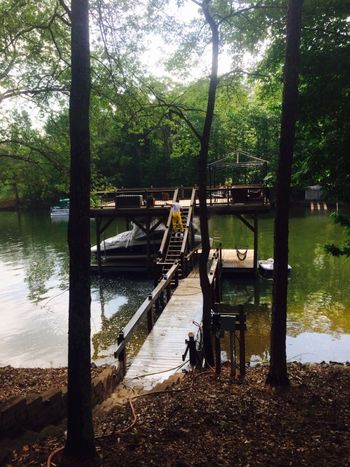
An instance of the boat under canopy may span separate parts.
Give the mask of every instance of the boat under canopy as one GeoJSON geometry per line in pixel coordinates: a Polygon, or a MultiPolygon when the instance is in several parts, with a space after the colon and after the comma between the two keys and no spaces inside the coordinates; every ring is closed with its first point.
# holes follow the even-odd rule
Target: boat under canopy
{"type": "MultiPolygon", "coordinates": [[[[111,258],[124,257],[146,257],[148,250],[148,244],[150,249],[149,253],[152,255],[156,255],[159,249],[165,229],[165,225],[157,220],[151,221],[148,239],[146,231],[131,221],[132,229],[120,233],[104,240],[100,244],[100,249],[102,256],[111,258]]],[[[97,244],[91,248],[91,252],[97,255],[97,244]]]]}

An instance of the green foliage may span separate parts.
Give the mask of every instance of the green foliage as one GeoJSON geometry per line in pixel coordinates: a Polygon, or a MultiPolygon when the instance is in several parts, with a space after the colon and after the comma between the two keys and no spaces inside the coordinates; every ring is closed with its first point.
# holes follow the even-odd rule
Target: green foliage
{"type": "MultiPolygon", "coordinates": [[[[201,61],[210,33],[201,16],[190,22],[175,16],[169,1],[151,0],[144,6],[136,6],[136,2],[95,0],[91,2],[92,48],[92,88],[90,121],[91,125],[93,191],[99,191],[112,186],[189,185],[197,182],[199,141],[196,134],[202,131],[206,108],[208,87],[207,79],[188,80],[190,66],[197,61],[201,61]],[[174,76],[185,76],[182,85],[168,79],[156,79],[144,74],[139,58],[143,49],[145,32],[161,33],[168,41],[179,45],[178,52],[170,58],[168,66],[174,76]]],[[[30,96],[39,112],[8,111],[2,121],[0,147],[1,182],[6,192],[33,201],[47,201],[68,191],[69,154],[67,92],[70,77],[69,16],[59,1],[47,0],[37,5],[28,0],[5,1],[0,4],[0,45],[2,52],[0,63],[3,72],[0,76],[1,99],[9,101],[16,96],[30,96]]],[[[210,162],[221,158],[240,148],[268,160],[270,164],[269,184],[273,184],[279,136],[285,31],[286,0],[267,0],[257,8],[250,8],[257,2],[238,1],[212,1],[211,6],[217,18],[226,18],[221,27],[222,48],[230,55],[233,69],[219,80],[209,153],[210,162]],[[265,49],[262,61],[253,73],[248,75],[241,62],[244,51],[256,52],[262,43],[265,49]]],[[[328,193],[342,199],[350,199],[350,170],[348,152],[350,133],[350,58],[348,1],[332,0],[321,2],[305,0],[302,41],[302,71],[300,81],[300,117],[292,183],[299,185],[321,183],[328,193]]]]}
{"type": "MultiPolygon", "coordinates": [[[[303,25],[301,49],[300,100],[299,120],[295,153],[293,181],[297,185],[304,185],[320,183],[329,196],[342,200],[350,200],[350,183],[349,176],[350,170],[348,152],[350,133],[350,42],[349,1],[333,0],[321,2],[306,0],[304,4],[303,25]]],[[[283,22],[268,12],[271,22],[271,42],[259,69],[263,84],[262,94],[273,105],[274,96],[280,96],[280,89],[282,78],[282,67],[284,52],[284,32],[283,22]]]]}
{"type": "Polygon", "coordinates": [[[343,256],[350,257],[350,216],[346,216],[333,213],[332,215],[334,222],[340,224],[344,229],[347,238],[344,243],[343,247],[339,247],[334,244],[326,244],[325,247],[326,252],[336,257],[343,256]]]}

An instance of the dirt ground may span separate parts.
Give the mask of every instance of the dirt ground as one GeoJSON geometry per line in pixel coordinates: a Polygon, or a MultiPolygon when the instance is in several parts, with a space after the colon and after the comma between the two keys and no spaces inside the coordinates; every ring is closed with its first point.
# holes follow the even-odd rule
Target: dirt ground
{"type": "MultiPolygon", "coordinates": [[[[241,384],[230,384],[228,367],[224,367],[220,377],[213,372],[189,373],[165,391],[151,393],[134,399],[124,405],[116,406],[108,413],[100,411],[95,417],[96,447],[103,466],[217,466],[350,466],[350,366],[323,364],[306,366],[295,363],[289,366],[290,388],[282,390],[273,390],[265,385],[267,368],[248,368],[245,381],[241,384]]],[[[27,444],[10,455],[4,465],[8,467],[59,465],[60,451],[47,463],[48,456],[64,444],[63,427],[62,434],[46,438],[37,443],[27,444]]]]}

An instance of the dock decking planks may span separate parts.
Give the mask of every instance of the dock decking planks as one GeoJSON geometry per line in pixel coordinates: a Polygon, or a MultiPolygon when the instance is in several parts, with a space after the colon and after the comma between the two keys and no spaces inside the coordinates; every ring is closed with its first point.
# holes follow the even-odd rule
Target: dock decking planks
{"type": "Polygon", "coordinates": [[[166,378],[170,374],[165,370],[170,370],[182,364],[182,355],[185,351],[185,341],[188,337],[188,333],[192,332],[196,335],[198,328],[192,321],[200,323],[202,318],[202,295],[199,281],[199,277],[189,277],[180,281],[178,286],[147,338],[128,370],[125,378],[125,382],[141,377],[144,384],[152,384],[152,380],[157,383],[166,378]],[[152,375],[146,378],[143,376],[159,372],[165,372],[159,375],[152,375]]]}

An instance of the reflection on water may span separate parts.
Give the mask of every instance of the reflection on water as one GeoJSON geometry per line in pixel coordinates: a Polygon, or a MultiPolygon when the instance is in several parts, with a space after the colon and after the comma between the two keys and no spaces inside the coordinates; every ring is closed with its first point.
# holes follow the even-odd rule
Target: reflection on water
{"type": "MultiPolygon", "coordinates": [[[[94,278],[92,284],[92,294],[93,302],[98,304],[100,312],[98,324],[96,321],[97,313],[93,317],[93,326],[96,331],[92,337],[92,344],[93,346],[92,357],[95,362],[99,364],[110,361],[116,346],[116,339],[120,331],[127,323],[152,289],[152,282],[139,275],[118,275],[115,279],[94,278]]],[[[140,329],[128,346],[128,351],[132,356],[137,352],[147,334],[145,327],[141,325],[140,329]]]]}
{"type": "MultiPolygon", "coordinates": [[[[0,239],[2,247],[0,251],[0,279],[1,322],[0,337],[0,365],[53,367],[67,365],[68,301],[68,259],[66,238],[67,234],[67,220],[52,222],[47,213],[27,213],[18,215],[17,213],[0,213],[0,239]]],[[[114,361],[113,353],[117,335],[150,291],[153,283],[141,276],[120,275],[117,279],[93,278],[91,290],[92,299],[91,308],[92,354],[97,363],[105,361],[114,361]]],[[[131,351],[135,352],[143,333],[139,333],[138,339],[131,343],[131,351]]],[[[119,224],[113,229],[123,229],[119,224]]],[[[95,228],[92,224],[92,235],[95,228]]]]}
{"type": "MultiPolygon", "coordinates": [[[[1,303],[0,366],[10,364],[16,366],[61,366],[67,363],[68,260],[66,239],[67,233],[67,221],[52,222],[47,213],[0,213],[0,299],[1,303]]],[[[290,227],[290,263],[293,269],[289,284],[288,327],[287,350],[289,360],[314,361],[330,360],[341,361],[350,360],[350,260],[343,258],[333,258],[324,253],[323,244],[330,242],[342,242],[343,232],[324,214],[300,211],[293,214],[290,227]]],[[[123,274],[113,278],[92,278],[92,303],[91,308],[92,352],[93,358],[97,363],[112,362],[118,334],[152,289],[152,280],[141,275],[123,274]]],[[[269,349],[270,315],[272,282],[266,279],[238,279],[231,276],[223,282],[224,299],[227,303],[247,305],[247,356],[253,361],[268,359],[269,349]]],[[[226,248],[253,248],[253,236],[237,218],[221,216],[210,219],[211,235],[226,248]]],[[[259,259],[272,257],[273,225],[271,216],[259,220],[259,259]]],[[[133,355],[140,346],[146,334],[146,326],[142,326],[130,344],[130,351],[133,355]]],[[[125,230],[125,221],[121,221],[107,231],[105,236],[110,236],[125,230]]],[[[92,238],[94,238],[94,226],[92,222],[92,238]]]]}

